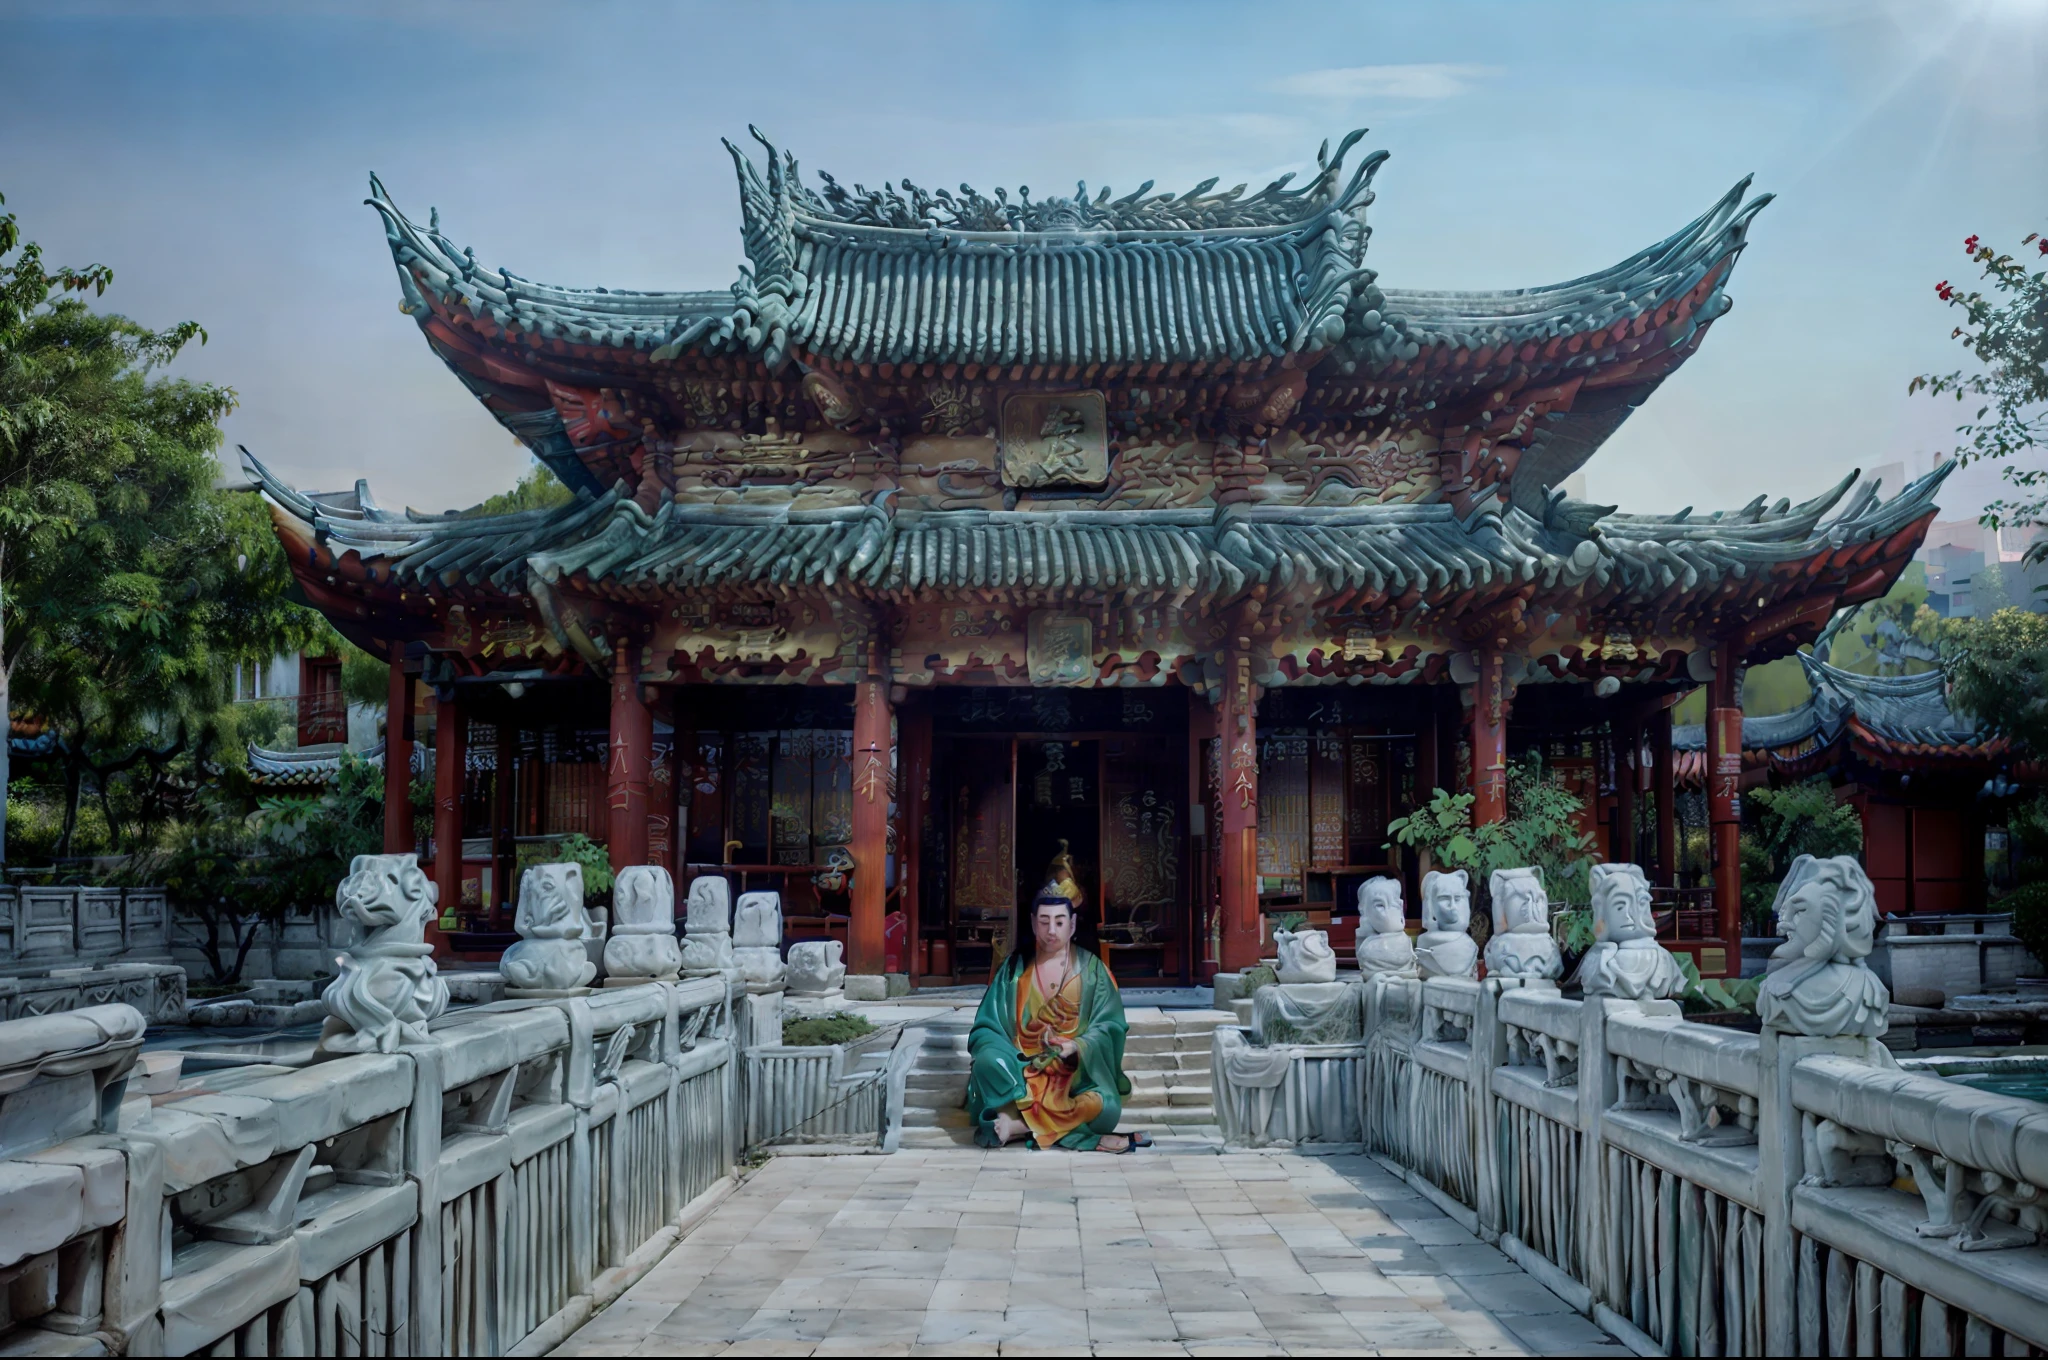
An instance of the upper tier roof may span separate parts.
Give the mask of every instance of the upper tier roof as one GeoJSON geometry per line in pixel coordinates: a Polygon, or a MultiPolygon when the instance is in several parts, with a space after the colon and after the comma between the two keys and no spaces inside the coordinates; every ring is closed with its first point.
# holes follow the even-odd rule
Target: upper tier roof
{"type": "Polygon", "coordinates": [[[1701,328],[1726,310],[1725,277],[1767,195],[1747,199],[1747,179],[1680,232],[1609,269],[1545,288],[1478,292],[1381,290],[1365,261],[1372,176],[1387,154],[1372,152],[1347,171],[1344,161],[1363,132],[1319,153],[1315,175],[1297,188],[1286,175],[1258,192],[1213,192],[1213,179],[1184,194],[1087,194],[1051,199],[892,187],[846,190],[826,174],[817,190],[803,184],[797,162],[755,134],[767,151],[764,169],[728,142],[738,174],[748,272],[726,292],[639,292],[549,287],[482,265],[440,233],[437,214],[424,229],[403,215],[373,177],[370,204],[383,215],[408,308],[423,324],[436,313],[482,330],[512,358],[577,352],[582,363],[631,368],[693,354],[743,356],[777,369],[791,356],[806,364],[949,363],[1036,367],[1333,362],[1341,374],[1388,381],[1452,373],[1458,388],[1626,364],[1631,380],[1656,380],[1689,351],[1701,328]]]}

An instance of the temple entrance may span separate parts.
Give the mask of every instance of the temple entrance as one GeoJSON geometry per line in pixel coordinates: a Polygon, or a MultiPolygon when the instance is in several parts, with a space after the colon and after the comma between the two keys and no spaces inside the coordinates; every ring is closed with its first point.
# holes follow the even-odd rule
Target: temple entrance
{"type": "Polygon", "coordinates": [[[1189,975],[1193,887],[1198,880],[1191,849],[1188,721],[1185,694],[1034,691],[935,695],[931,819],[920,838],[919,925],[931,981],[984,982],[1010,950],[1023,906],[1046,883],[1054,858],[1064,852],[1083,895],[1081,937],[1124,980],[1183,981],[1189,975]],[[1024,730],[985,731],[1008,720],[1024,730]]]}

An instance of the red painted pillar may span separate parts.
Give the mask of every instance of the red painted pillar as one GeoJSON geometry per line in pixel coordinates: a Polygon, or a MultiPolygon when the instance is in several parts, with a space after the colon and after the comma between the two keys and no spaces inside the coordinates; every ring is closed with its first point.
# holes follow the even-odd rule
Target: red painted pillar
{"type": "Polygon", "coordinates": [[[1678,882],[1675,786],[1672,739],[1672,709],[1667,706],[1659,710],[1652,721],[1651,735],[1653,776],[1656,811],[1656,848],[1658,881],[1669,888],[1678,882]]]}
{"type": "Polygon", "coordinates": [[[608,855],[613,872],[648,862],[648,805],[652,750],[652,714],[643,698],[628,644],[623,638],[617,645],[612,676],[607,776],[608,794],[608,855]]]}
{"type": "Polygon", "coordinates": [[[898,874],[901,887],[900,899],[906,916],[905,934],[911,987],[915,990],[921,977],[931,971],[920,957],[923,953],[921,863],[924,835],[931,816],[930,776],[933,746],[932,716],[927,703],[921,699],[899,712],[902,775],[899,783],[898,818],[898,874]]]}
{"type": "Polygon", "coordinates": [[[435,750],[434,849],[433,877],[438,889],[438,912],[444,918],[460,910],[463,848],[462,806],[466,768],[466,718],[458,699],[437,700],[435,711],[435,750]]]}
{"type": "Polygon", "coordinates": [[[894,754],[888,682],[871,667],[868,676],[856,685],[853,738],[853,805],[851,850],[855,863],[848,937],[847,966],[850,974],[882,975],[885,970],[885,938],[887,827],[894,786],[894,754]]]}
{"type": "Polygon", "coordinates": [[[413,678],[402,669],[400,645],[393,643],[389,673],[385,749],[384,786],[384,828],[383,851],[387,854],[412,853],[417,849],[410,795],[413,742],[413,678]]]}
{"type": "Polygon", "coordinates": [[[1611,858],[1617,862],[1637,863],[1636,812],[1637,796],[1642,775],[1642,730],[1637,718],[1631,717],[1617,731],[1615,834],[1611,858]]]}
{"type": "Polygon", "coordinates": [[[1263,952],[1258,898],[1258,776],[1256,734],[1256,689],[1251,680],[1252,658],[1241,651],[1227,651],[1225,681],[1216,719],[1222,754],[1221,825],[1219,829],[1220,866],[1220,968],[1228,972],[1257,967],[1263,952]]]}
{"type": "Polygon", "coordinates": [[[1742,724],[1737,649],[1733,643],[1722,643],[1716,652],[1714,677],[1710,686],[1707,731],[1707,752],[1713,886],[1717,934],[1727,943],[1727,973],[1739,972],[1741,953],[1741,888],[1739,858],[1740,810],[1739,792],[1742,769],[1742,724]]]}
{"type": "Polygon", "coordinates": [[[1478,673],[1471,716],[1471,787],[1475,796],[1472,812],[1474,825],[1506,821],[1507,812],[1506,789],[1506,700],[1503,654],[1489,647],[1476,652],[1478,673]]]}

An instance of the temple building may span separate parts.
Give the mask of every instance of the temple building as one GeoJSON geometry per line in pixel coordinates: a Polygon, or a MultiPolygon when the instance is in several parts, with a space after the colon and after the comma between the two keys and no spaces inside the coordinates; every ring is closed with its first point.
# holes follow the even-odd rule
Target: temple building
{"type": "MultiPolygon", "coordinates": [[[[1633,515],[1571,499],[1559,488],[1706,338],[1763,197],[1740,184],[1675,234],[1608,268],[1558,285],[1492,293],[1385,288],[1369,262],[1367,210],[1383,152],[1352,159],[1360,133],[1266,188],[1039,197],[812,180],[757,132],[757,153],[733,145],[747,267],[728,291],[659,293],[553,287],[490,268],[374,187],[406,311],[459,382],[576,493],[571,504],[498,517],[385,510],[368,494],[302,495],[253,463],[304,594],[355,642],[391,659],[392,714],[412,714],[415,684],[434,694],[435,874],[448,905],[472,882],[469,945],[499,929],[518,838],[582,830],[612,858],[782,890],[791,937],[843,932],[853,973],[983,979],[1008,945],[1016,907],[1065,854],[1118,976],[1192,981],[1258,960],[1278,912],[1347,916],[1366,876],[1417,871],[1384,828],[1438,786],[1471,790],[1479,819],[1502,818],[1511,755],[1538,746],[1586,792],[1603,851],[1674,874],[1671,703],[1703,683],[1717,864],[1714,927],[1685,942],[1708,973],[1735,968],[1741,669],[1810,643],[1840,608],[1884,595],[1924,536],[1941,470],[1886,500],[1874,484],[1706,513],[1633,515]]],[[[391,723],[394,780],[410,766],[411,720],[391,723]]],[[[414,844],[403,798],[393,799],[392,849],[414,844]]]]}

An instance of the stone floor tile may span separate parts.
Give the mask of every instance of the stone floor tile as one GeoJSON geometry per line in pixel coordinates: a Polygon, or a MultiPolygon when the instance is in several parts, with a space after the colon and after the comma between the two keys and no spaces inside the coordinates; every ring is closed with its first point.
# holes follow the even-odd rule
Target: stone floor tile
{"type": "Polygon", "coordinates": [[[948,1357],[994,1357],[1001,1354],[999,1344],[992,1342],[954,1342],[943,1344],[930,1344],[920,1341],[912,1345],[909,1354],[914,1357],[921,1356],[948,1357]]]}
{"type": "Polygon", "coordinates": [[[764,1309],[757,1312],[732,1339],[738,1341],[816,1342],[828,1335],[838,1312],[829,1308],[787,1309],[764,1309]]]}
{"type": "Polygon", "coordinates": [[[1149,1341],[1145,1342],[1114,1342],[1098,1343],[1093,1346],[1093,1354],[1098,1357],[1179,1357],[1188,1355],[1187,1347],[1176,1342],[1149,1341]]]}
{"type": "Polygon", "coordinates": [[[812,1354],[814,1342],[763,1338],[734,1342],[718,1353],[725,1356],[808,1356],[812,1354]]]}
{"type": "Polygon", "coordinates": [[[1006,1312],[1009,1305],[1010,1284],[1005,1281],[977,1280],[942,1280],[937,1281],[927,1305],[932,1312],[1006,1312]]]}
{"type": "Polygon", "coordinates": [[[1264,1325],[1256,1311],[1249,1309],[1225,1311],[1171,1309],[1170,1316],[1180,1340],[1191,1343],[1198,1340],[1253,1340],[1262,1342],[1270,1339],[1264,1325]]]}
{"type": "Polygon", "coordinates": [[[906,1347],[918,1338],[927,1315],[924,1309],[879,1309],[865,1310],[843,1309],[838,1312],[827,1333],[827,1340],[858,1337],[884,1342],[900,1342],[906,1347]]]}
{"type": "Polygon", "coordinates": [[[944,1280],[1010,1280],[1015,1269],[1015,1253],[1007,1251],[970,1250],[956,1248],[945,1256],[939,1279],[944,1280]]]}
{"type": "Polygon", "coordinates": [[[1014,1341],[1024,1345],[1065,1347],[1070,1354],[1077,1347],[1085,1350],[1088,1339],[1087,1314],[1083,1311],[1063,1306],[1056,1300],[1041,1300],[1024,1307],[1016,1306],[1017,1290],[1012,1290],[1013,1305],[1006,1314],[1005,1321],[1009,1331],[1004,1344],[1014,1341]]]}
{"type": "Polygon", "coordinates": [[[955,1230],[954,1247],[959,1248],[1009,1251],[1015,1249],[1020,1230],[1013,1226],[963,1226],[955,1230]]]}
{"type": "Polygon", "coordinates": [[[1390,1279],[1376,1271],[1359,1269],[1344,1271],[1315,1271],[1312,1276],[1326,1296],[1338,1300],[1375,1300],[1374,1306],[1420,1307],[1390,1279]]]}
{"type": "Polygon", "coordinates": [[[810,1353],[813,1357],[880,1357],[909,1356],[912,1342],[855,1335],[856,1336],[830,1337],[817,1343],[810,1353]]]}
{"type": "Polygon", "coordinates": [[[648,1334],[653,1337],[665,1337],[680,1342],[728,1342],[735,1339],[759,1310],[758,1306],[738,1306],[716,1307],[686,1304],[674,1310],[648,1334]]]}
{"type": "Polygon", "coordinates": [[[935,1279],[875,1279],[862,1282],[839,1307],[843,1310],[865,1310],[888,1309],[922,1312],[928,1308],[939,1281],[935,1279]]]}
{"type": "Polygon", "coordinates": [[[1424,1248],[1425,1255],[1440,1266],[1442,1272],[1458,1279],[1481,1275],[1523,1274],[1521,1267],[1496,1248],[1481,1244],[1473,1246],[1430,1246],[1424,1248]]]}
{"type": "Polygon", "coordinates": [[[1504,1316],[1498,1320],[1524,1345],[1540,1354],[1571,1355],[1612,1355],[1630,1353],[1604,1331],[1581,1315],[1571,1313],[1565,1314],[1504,1316]]]}
{"type": "Polygon", "coordinates": [[[1174,1321],[1167,1308],[1162,1303],[1147,1305],[1130,1304],[1088,1309],[1086,1313],[1088,1337],[1094,1342],[1127,1342],[1172,1338],[1176,1333],[1174,1321]]]}
{"type": "Polygon", "coordinates": [[[1477,1300],[1484,1309],[1498,1315],[1531,1314],[1551,1314],[1572,1312],[1571,1307],[1530,1276],[1519,1272],[1515,1274],[1490,1276],[1466,1286],[1464,1292],[1477,1300]]]}
{"type": "Polygon", "coordinates": [[[1435,1350],[1461,1348],[1460,1338],[1439,1317],[1420,1311],[1348,1310],[1339,1313],[1358,1334],[1366,1345],[1382,1352],[1421,1349],[1435,1350]]]}
{"type": "Polygon", "coordinates": [[[839,1276],[806,1276],[792,1276],[781,1281],[762,1304],[762,1308],[838,1308],[866,1282],[855,1278],[839,1276]]]}

